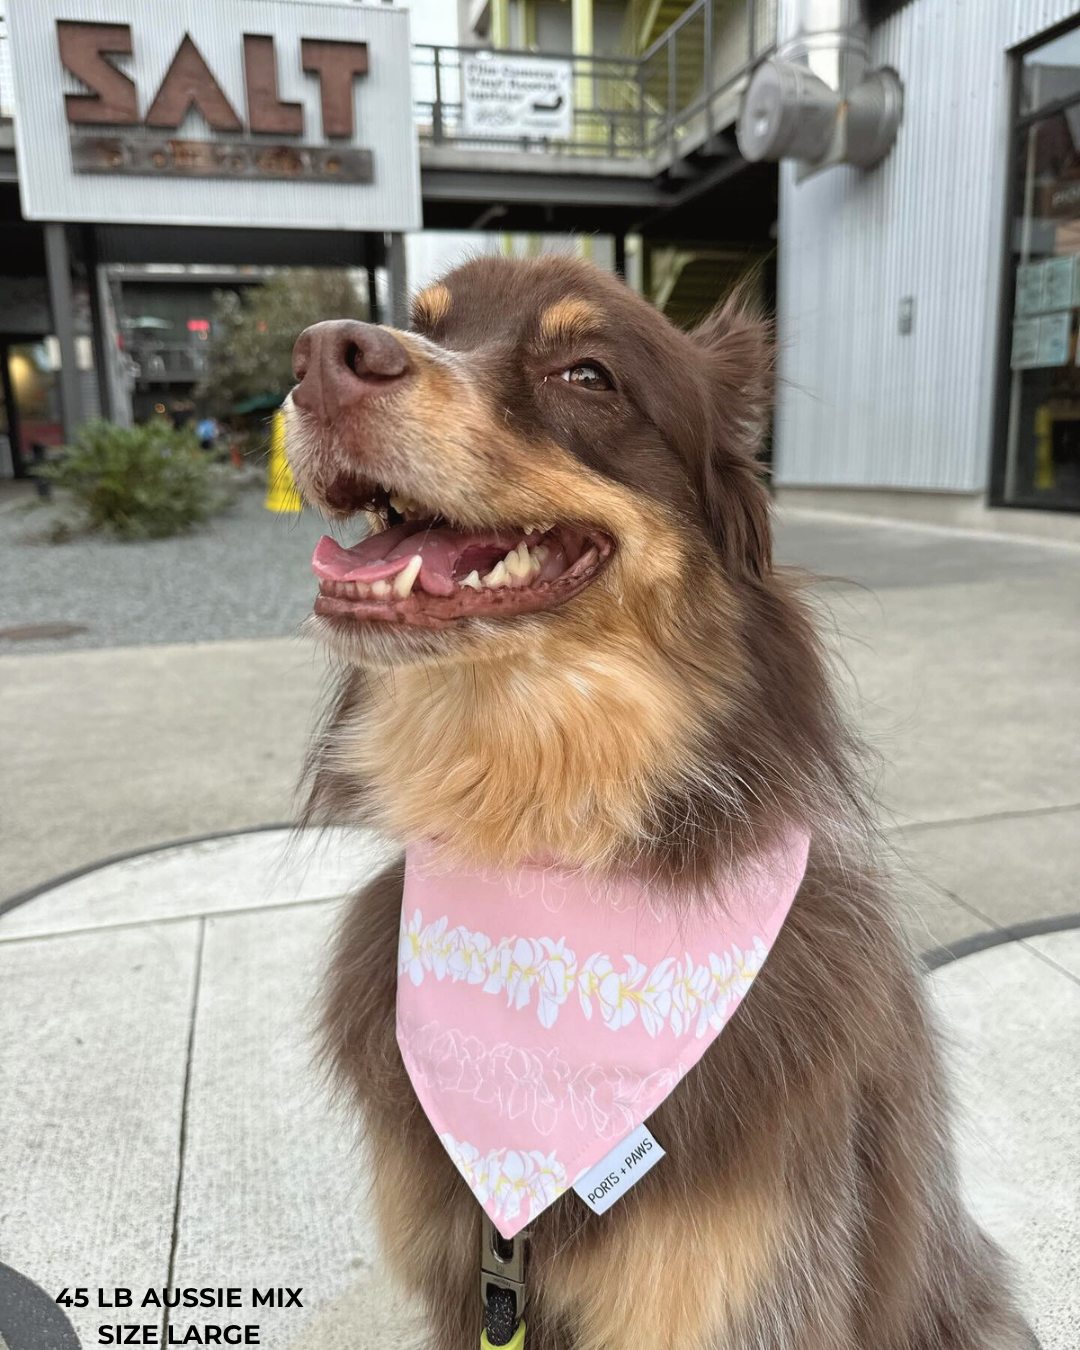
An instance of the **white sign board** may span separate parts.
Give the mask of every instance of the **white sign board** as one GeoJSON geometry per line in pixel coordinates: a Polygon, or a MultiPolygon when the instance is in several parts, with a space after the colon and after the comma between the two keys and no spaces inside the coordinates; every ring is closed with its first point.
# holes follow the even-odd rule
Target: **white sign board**
{"type": "Polygon", "coordinates": [[[507,139],[530,138],[569,139],[572,133],[573,113],[572,64],[565,60],[481,53],[464,57],[462,61],[463,100],[463,135],[507,139]]]}
{"type": "Polygon", "coordinates": [[[407,12],[392,7],[360,5],[344,0],[116,0],[6,0],[15,101],[15,126],[22,210],[26,219],[104,223],[390,231],[409,231],[421,227],[418,151],[411,106],[411,53],[407,12]]]}

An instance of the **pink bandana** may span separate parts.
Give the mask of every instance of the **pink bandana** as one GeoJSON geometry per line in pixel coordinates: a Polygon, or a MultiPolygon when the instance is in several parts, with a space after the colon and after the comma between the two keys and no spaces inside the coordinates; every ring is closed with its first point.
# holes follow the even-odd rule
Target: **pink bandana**
{"type": "Polygon", "coordinates": [[[716,904],[682,911],[633,882],[606,883],[554,868],[531,867],[501,874],[441,870],[428,847],[408,850],[399,954],[397,1033],[401,1054],[420,1103],[462,1176],[505,1238],[514,1236],[654,1111],[719,1034],[759,972],[801,883],[808,855],[809,836],[793,831],[782,847],[755,860],[718,891],[716,904]]]}

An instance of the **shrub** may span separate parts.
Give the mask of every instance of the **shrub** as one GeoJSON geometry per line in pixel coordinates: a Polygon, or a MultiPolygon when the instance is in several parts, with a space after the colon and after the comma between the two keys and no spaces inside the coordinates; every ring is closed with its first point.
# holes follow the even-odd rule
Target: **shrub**
{"type": "MultiPolygon", "coordinates": [[[[110,533],[125,539],[160,538],[187,530],[227,507],[231,499],[227,472],[208,461],[191,430],[178,430],[162,419],[128,429],[98,419],[83,425],[74,444],[63,448],[56,460],[38,469],[39,474],[70,494],[83,529],[110,533]]],[[[72,532],[61,527],[53,533],[59,539],[72,532]]]]}

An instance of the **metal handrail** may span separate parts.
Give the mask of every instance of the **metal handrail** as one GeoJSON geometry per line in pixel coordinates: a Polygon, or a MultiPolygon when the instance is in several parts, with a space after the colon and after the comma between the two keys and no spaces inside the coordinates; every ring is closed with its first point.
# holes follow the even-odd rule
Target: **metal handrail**
{"type": "Polygon", "coordinates": [[[208,352],[190,344],[178,343],[157,343],[153,344],[133,344],[128,353],[138,369],[137,379],[141,383],[152,383],[194,380],[205,374],[208,367],[208,352]]]}
{"type": "MultiPolygon", "coordinates": [[[[618,54],[610,55],[596,53],[585,55],[575,55],[543,52],[517,48],[502,48],[494,49],[471,47],[452,47],[445,44],[412,43],[412,52],[427,51],[450,51],[470,56],[477,56],[487,54],[509,57],[517,57],[530,60],[576,61],[602,63],[606,65],[619,65],[635,69],[641,63],[639,57],[618,54]]],[[[699,0],[699,3],[707,3],[707,0],[699,0]]]]}
{"type": "Polygon", "coordinates": [[[461,78],[463,60],[487,54],[474,48],[447,47],[435,44],[414,45],[414,118],[422,145],[449,146],[472,150],[499,149],[610,158],[641,157],[644,140],[642,129],[643,108],[638,80],[639,62],[633,57],[599,55],[560,57],[544,53],[500,50],[492,55],[527,60],[532,63],[570,63],[572,84],[575,90],[587,89],[587,101],[574,100],[572,107],[572,131],[569,138],[540,134],[506,136],[495,132],[464,131],[464,94],[448,95],[448,85],[461,78]]]}
{"type": "Polygon", "coordinates": [[[777,0],[695,0],[673,24],[640,55],[568,55],[501,49],[489,55],[570,64],[573,89],[589,88],[589,105],[573,107],[570,138],[463,133],[463,98],[446,98],[449,73],[460,71],[463,58],[480,55],[478,49],[426,44],[414,45],[414,114],[421,146],[456,148],[476,152],[505,150],[565,155],[582,158],[649,161],[652,170],[665,166],[715,133],[717,108],[774,48],[777,0]],[[724,24],[746,22],[746,41],[737,61],[724,60],[724,24]],[[416,74],[425,70],[433,81],[432,98],[416,97],[416,74]]]}

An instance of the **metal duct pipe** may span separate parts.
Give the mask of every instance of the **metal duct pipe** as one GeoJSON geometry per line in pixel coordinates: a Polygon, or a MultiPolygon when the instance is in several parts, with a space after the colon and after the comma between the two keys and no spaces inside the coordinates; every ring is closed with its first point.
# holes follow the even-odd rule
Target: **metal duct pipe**
{"type": "Polygon", "coordinates": [[[893,145],[902,116],[903,90],[898,74],[890,68],[870,69],[869,30],[862,0],[781,0],[777,53],[754,72],[737,125],[737,139],[742,156],[749,161],[791,159],[800,162],[800,178],[835,164],[848,163],[867,169],[879,162],[893,145]]]}

